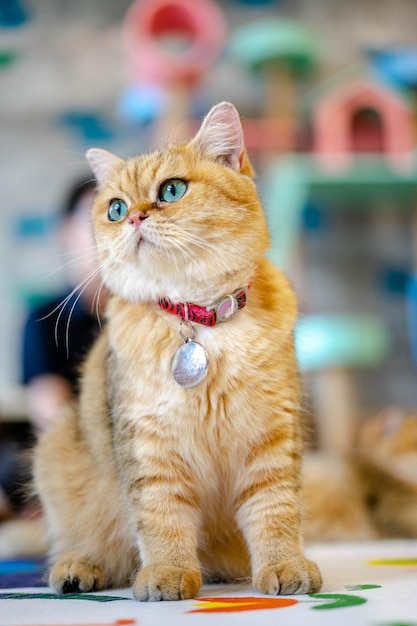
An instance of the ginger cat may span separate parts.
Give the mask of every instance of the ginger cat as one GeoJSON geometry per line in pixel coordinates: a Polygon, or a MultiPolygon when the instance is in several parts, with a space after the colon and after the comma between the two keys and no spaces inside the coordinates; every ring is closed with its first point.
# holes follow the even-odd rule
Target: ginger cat
{"type": "Polygon", "coordinates": [[[318,592],[322,580],[317,566],[304,557],[301,534],[300,479],[301,451],[299,420],[300,392],[293,341],[296,306],[295,296],[283,275],[264,257],[269,241],[266,223],[243,142],[242,126],[236,109],[227,102],[212,108],[192,142],[170,146],[152,154],[123,160],[103,150],[93,149],[86,154],[101,187],[93,211],[93,225],[103,280],[112,295],[107,307],[106,323],[83,367],[79,400],[65,410],[39,442],[34,457],[35,486],[42,503],[48,527],[51,560],[50,585],[58,592],[90,591],[111,586],[121,586],[132,580],[135,599],[148,601],[194,598],[204,581],[228,581],[252,575],[254,584],[265,595],[318,592]]]}
{"type": "Polygon", "coordinates": [[[417,538],[417,415],[393,407],[365,420],[359,429],[354,450],[345,457],[320,453],[309,453],[304,460],[303,501],[305,506],[304,535],[308,541],[321,541],[358,540],[378,538],[417,538]]]}

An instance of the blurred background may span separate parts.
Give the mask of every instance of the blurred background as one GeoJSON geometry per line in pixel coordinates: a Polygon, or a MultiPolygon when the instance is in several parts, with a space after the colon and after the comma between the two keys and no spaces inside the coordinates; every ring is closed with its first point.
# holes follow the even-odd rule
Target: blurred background
{"type": "Polygon", "coordinates": [[[59,210],[72,183],[88,171],[83,154],[91,146],[102,146],[124,157],[150,149],[170,139],[188,138],[210,107],[221,99],[234,102],[243,119],[248,149],[255,166],[273,241],[270,258],[286,271],[298,292],[301,318],[296,337],[300,366],[306,380],[307,410],[321,419],[323,442],[343,448],[356,419],[390,405],[413,410],[417,407],[416,361],[417,355],[417,292],[413,275],[417,260],[417,165],[416,160],[417,4],[411,0],[275,0],[265,1],[211,0],[0,0],[0,267],[0,411],[4,418],[25,413],[21,380],[21,335],[28,308],[62,291],[65,279],[57,232],[59,210]]]}

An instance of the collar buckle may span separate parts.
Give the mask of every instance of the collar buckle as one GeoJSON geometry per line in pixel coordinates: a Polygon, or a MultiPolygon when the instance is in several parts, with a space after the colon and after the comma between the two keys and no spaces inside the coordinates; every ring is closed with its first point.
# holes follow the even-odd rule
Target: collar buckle
{"type": "Polygon", "coordinates": [[[246,304],[248,297],[248,290],[245,288],[240,288],[231,294],[226,295],[212,305],[206,307],[207,312],[214,310],[216,317],[216,322],[224,322],[233,318],[240,308],[238,298],[240,296],[244,293],[246,304]]]}

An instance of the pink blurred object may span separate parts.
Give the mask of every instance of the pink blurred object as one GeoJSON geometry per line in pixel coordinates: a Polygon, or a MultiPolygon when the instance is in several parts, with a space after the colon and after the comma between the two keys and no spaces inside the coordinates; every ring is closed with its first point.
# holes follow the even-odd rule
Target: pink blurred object
{"type": "Polygon", "coordinates": [[[313,115],[314,151],[323,168],[329,171],[344,171],[350,167],[355,154],[362,153],[377,155],[386,160],[389,165],[400,173],[405,172],[414,166],[414,157],[415,133],[413,112],[407,98],[398,90],[394,90],[383,84],[371,80],[353,79],[336,86],[322,95],[316,103],[313,115]]]}
{"type": "Polygon", "coordinates": [[[157,84],[165,87],[178,82],[188,84],[192,83],[212,64],[222,51],[226,35],[226,24],[221,10],[213,0],[138,0],[130,6],[125,18],[125,33],[131,73],[134,82],[142,84],[157,84]]]}

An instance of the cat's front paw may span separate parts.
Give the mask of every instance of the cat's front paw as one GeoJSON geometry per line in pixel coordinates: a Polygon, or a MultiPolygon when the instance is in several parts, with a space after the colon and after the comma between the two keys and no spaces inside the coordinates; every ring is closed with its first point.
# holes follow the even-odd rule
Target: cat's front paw
{"type": "Polygon", "coordinates": [[[317,565],[313,562],[303,558],[296,558],[265,567],[256,574],[253,581],[255,585],[261,593],[272,595],[277,595],[282,594],[286,595],[295,594],[315,593],[320,590],[322,583],[322,578],[317,565]]]}
{"type": "Polygon", "coordinates": [[[149,566],[139,571],[133,586],[133,594],[136,599],[142,601],[181,600],[194,598],[197,594],[202,584],[202,578],[199,571],[172,566],[149,566]]]}
{"type": "Polygon", "coordinates": [[[104,588],[105,584],[105,578],[102,569],[98,566],[94,564],[87,558],[79,558],[72,556],[68,556],[60,559],[51,569],[49,579],[50,586],[60,594],[87,592],[95,591],[104,588]]]}

